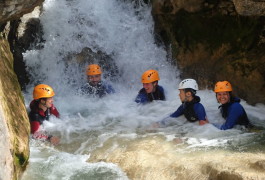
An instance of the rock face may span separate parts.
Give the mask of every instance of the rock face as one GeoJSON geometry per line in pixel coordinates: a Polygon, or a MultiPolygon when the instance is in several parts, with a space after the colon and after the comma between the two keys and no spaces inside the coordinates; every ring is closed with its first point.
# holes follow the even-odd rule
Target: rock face
{"type": "MultiPolygon", "coordinates": [[[[0,148],[0,179],[3,180],[19,179],[28,162],[29,154],[29,136],[30,130],[29,121],[24,103],[20,85],[19,85],[17,76],[14,72],[14,65],[13,54],[11,53],[9,41],[13,47],[15,40],[11,34],[17,34],[16,29],[16,22],[19,22],[22,15],[31,11],[37,6],[41,4],[44,0],[6,0],[0,2],[0,78],[0,148]],[[12,20],[12,22],[6,22],[12,20]]],[[[18,68],[23,69],[23,65],[18,68]]]]}
{"type": "Polygon", "coordinates": [[[85,64],[100,64],[101,68],[102,68],[103,72],[109,72],[108,74],[104,73],[104,78],[110,79],[112,81],[117,81],[119,73],[117,65],[116,66],[115,62],[111,56],[101,51],[93,52],[90,48],[86,47],[87,48],[83,48],[81,52],[76,54],[69,54],[65,59],[65,60],[68,64],[75,63],[79,64],[80,68],[83,68],[85,64]]]}
{"type": "Polygon", "coordinates": [[[35,7],[40,5],[45,1],[43,0],[3,0],[5,1],[0,1],[0,25],[7,22],[8,21],[12,20],[16,20],[23,16],[23,15],[28,13],[32,11],[35,7]]]}
{"type": "Polygon", "coordinates": [[[265,14],[265,1],[263,0],[247,0],[249,1],[243,0],[233,0],[233,2],[235,6],[237,13],[244,16],[264,16],[265,14]]]}
{"type": "Polygon", "coordinates": [[[29,121],[21,92],[21,89],[17,79],[17,77],[13,70],[13,57],[7,40],[3,38],[0,38],[0,101],[0,130],[1,134],[0,147],[0,179],[3,180],[19,179],[21,173],[26,166],[29,155],[29,134],[30,130],[29,121]]]}
{"type": "Polygon", "coordinates": [[[265,1],[251,1],[239,0],[229,1],[223,0],[219,1],[191,0],[173,0],[169,1],[161,0],[154,0],[152,12],[155,20],[155,29],[157,33],[163,40],[167,48],[171,49],[173,58],[181,71],[181,78],[193,78],[199,81],[200,88],[208,88],[212,89],[215,82],[222,80],[227,80],[232,83],[235,94],[244,99],[250,104],[261,103],[265,103],[265,96],[264,92],[265,88],[265,23],[264,19],[265,5],[265,1]]]}
{"type": "Polygon", "coordinates": [[[18,77],[18,80],[23,90],[25,90],[25,85],[29,84],[29,76],[23,59],[23,55],[27,50],[31,50],[32,48],[39,49],[37,48],[42,48],[42,42],[44,41],[42,38],[42,27],[40,23],[39,16],[41,11],[41,7],[37,7],[30,13],[25,15],[19,20],[14,20],[10,22],[10,26],[8,36],[8,38],[10,46],[14,59],[14,70],[18,77]]]}
{"type": "Polygon", "coordinates": [[[118,164],[131,180],[152,180],[156,179],[163,180],[176,180],[174,179],[188,180],[192,179],[201,180],[209,179],[214,180],[218,180],[222,179],[229,180],[239,180],[246,179],[259,180],[265,178],[265,169],[264,167],[265,153],[259,153],[255,154],[251,153],[241,153],[218,150],[208,151],[190,151],[187,150],[177,151],[182,148],[182,145],[177,145],[172,142],[168,142],[164,139],[159,137],[149,137],[130,141],[123,140],[114,143],[106,142],[103,147],[99,149],[90,157],[89,162],[95,162],[104,161],[118,164]]]}

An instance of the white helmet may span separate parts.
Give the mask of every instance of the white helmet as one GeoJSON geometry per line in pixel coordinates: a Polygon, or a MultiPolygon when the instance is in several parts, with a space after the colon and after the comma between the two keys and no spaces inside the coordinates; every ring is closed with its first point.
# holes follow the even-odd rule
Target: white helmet
{"type": "Polygon", "coordinates": [[[198,86],[197,82],[193,79],[184,79],[184,80],[180,82],[178,90],[179,89],[185,89],[190,88],[197,91],[198,90],[198,86]]]}

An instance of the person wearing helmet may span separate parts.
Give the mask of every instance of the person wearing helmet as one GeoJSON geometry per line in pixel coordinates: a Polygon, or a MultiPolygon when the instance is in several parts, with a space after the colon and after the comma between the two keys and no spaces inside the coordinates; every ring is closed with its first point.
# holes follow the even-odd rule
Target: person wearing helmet
{"type": "Polygon", "coordinates": [[[49,116],[53,115],[58,118],[59,118],[59,112],[53,104],[53,97],[55,94],[52,88],[49,86],[45,84],[40,84],[36,86],[35,87],[33,91],[33,99],[34,99],[30,104],[30,111],[29,116],[31,128],[31,134],[33,134],[33,138],[47,140],[51,142],[51,143],[55,145],[59,143],[59,138],[54,136],[49,135],[46,133],[41,131],[41,126],[45,120],[49,120],[49,116]]]}
{"type": "Polygon", "coordinates": [[[158,81],[160,80],[159,76],[158,71],[154,70],[148,70],[142,74],[142,79],[143,87],[139,92],[135,100],[136,103],[139,103],[144,104],[150,102],[151,102],[154,100],[165,100],[164,90],[163,87],[158,85],[158,81]]]}
{"type": "Polygon", "coordinates": [[[220,81],[215,84],[214,91],[216,93],[216,97],[217,101],[222,105],[219,106],[222,116],[225,120],[226,121],[222,124],[212,124],[219,129],[224,130],[230,129],[234,127],[236,125],[242,125],[248,128],[252,127],[252,126],[243,107],[240,103],[240,99],[236,97],[232,94],[232,85],[227,81],[220,81]]]}
{"type": "Polygon", "coordinates": [[[88,94],[93,95],[98,97],[102,97],[106,95],[106,94],[110,94],[115,93],[114,89],[113,88],[110,84],[108,84],[105,82],[103,82],[101,77],[102,73],[100,66],[96,64],[90,64],[92,65],[88,65],[86,71],[87,76],[87,80],[88,82],[80,88],[80,93],[83,94],[88,94]]]}
{"type": "Polygon", "coordinates": [[[182,103],[177,110],[168,117],[164,118],[163,120],[158,122],[153,125],[153,127],[161,127],[165,126],[169,124],[170,118],[176,118],[182,115],[184,115],[186,119],[190,122],[199,122],[199,125],[203,125],[207,123],[208,123],[204,106],[200,103],[200,97],[195,95],[197,90],[198,90],[198,86],[197,82],[193,79],[185,79],[179,83],[179,96],[182,103]]]}

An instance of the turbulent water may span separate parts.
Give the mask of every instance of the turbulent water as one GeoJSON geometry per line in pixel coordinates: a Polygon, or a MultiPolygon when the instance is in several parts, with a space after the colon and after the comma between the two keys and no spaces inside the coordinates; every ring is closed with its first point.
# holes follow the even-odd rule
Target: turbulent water
{"type": "MultiPolygon", "coordinates": [[[[182,139],[186,145],[177,151],[189,151],[219,149],[237,151],[264,152],[264,133],[246,133],[238,128],[226,131],[220,131],[210,124],[203,126],[191,123],[187,123],[183,117],[172,120],[172,125],[166,128],[152,129],[150,125],[174,112],[181,103],[178,97],[177,84],[181,81],[178,77],[178,70],[171,65],[164,47],[156,45],[154,37],[151,8],[140,1],[129,2],[122,0],[45,0],[43,13],[40,18],[44,29],[44,37],[43,49],[27,51],[24,55],[25,61],[32,78],[24,94],[27,105],[31,102],[33,87],[40,82],[52,86],[56,94],[54,103],[61,115],[60,119],[53,118],[48,122],[43,123],[45,130],[61,138],[60,145],[53,147],[47,143],[31,140],[31,154],[28,167],[22,179],[66,179],[129,179],[118,165],[103,162],[93,163],[86,162],[94,151],[103,146],[104,142],[115,142],[115,139],[121,138],[131,140],[151,135],[160,135],[166,137],[169,142],[176,137],[182,139]],[[78,95],[76,89],[86,82],[85,68],[88,63],[80,64],[74,61],[68,62],[69,54],[77,54],[87,47],[94,52],[102,51],[114,60],[119,72],[115,81],[107,75],[105,80],[110,82],[117,92],[100,99],[78,95]],[[149,69],[158,69],[161,79],[158,83],[165,88],[167,101],[155,102],[144,106],[138,105],[133,101],[142,85],[140,79],[142,73],[149,69]]],[[[224,122],[218,111],[218,104],[215,98],[215,94],[210,90],[201,90],[197,92],[202,102],[206,109],[207,116],[210,122],[219,123],[224,122]]],[[[252,122],[258,126],[264,126],[265,118],[265,107],[262,103],[252,107],[243,100],[242,104],[245,108],[252,122]]],[[[110,73],[105,70],[104,74],[110,73]]]]}

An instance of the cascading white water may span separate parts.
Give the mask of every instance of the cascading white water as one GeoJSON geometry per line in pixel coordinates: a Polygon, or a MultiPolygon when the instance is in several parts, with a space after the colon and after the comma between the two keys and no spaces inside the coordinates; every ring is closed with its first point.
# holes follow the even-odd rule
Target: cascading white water
{"type": "MultiPolygon", "coordinates": [[[[165,117],[177,109],[180,104],[177,87],[179,81],[177,69],[172,67],[167,60],[167,53],[164,48],[156,45],[154,40],[153,23],[150,7],[141,4],[141,0],[137,1],[138,6],[132,2],[113,0],[45,0],[44,11],[40,18],[44,29],[44,37],[45,41],[43,49],[29,51],[24,54],[25,61],[32,78],[25,94],[26,105],[32,100],[31,93],[35,85],[39,83],[49,84],[55,91],[55,105],[61,113],[61,119],[52,118],[49,122],[44,123],[45,129],[52,134],[58,135],[61,139],[61,145],[54,147],[35,141],[31,141],[31,152],[30,163],[23,177],[24,180],[29,179],[127,179],[126,174],[116,165],[109,163],[86,163],[90,153],[102,146],[104,142],[112,138],[123,137],[130,139],[145,136],[150,128],[150,124],[165,117]],[[79,96],[76,91],[85,81],[85,68],[87,64],[81,67],[75,62],[67,63],[68,54],[80,53],[87,46],[95,52],[101,51],[111,56],[114,60],[120,73],[117,81],[111,82],[117,92],[101,99],[79,96]],[[165,88],[167,101],[161,102],[155,102],[141,107],[133,101],[142,85],[140,81],[141,74],[148,69],[155,69],[159,71],[161,80],[158,82],[165,88]]],[[[204,126],[185,122],[185,118],[181,117],[175,120],[173,125],[166,128],[156,130],[156,134],[161,134],[169,139],[176,137],[185,139],[187,146],[180,151],[186,151],[203,148],[224,148],[248,150],[251,145],[250,142],[256,142],[263,136],[250,133],[244,133],[240,130],[234,129],[227,131],[221,131],[209,124],[204,126]]],[[[206,110],[210,122],[223,122],[218,112],[218,105],[213,92],[209,90],[198,91],[206,110]]],[[[260,125],[265,121],[264,115],[265,105],[250,106],[246,102],[242,102],[253,122],[260,125]]]]}

